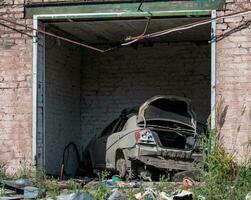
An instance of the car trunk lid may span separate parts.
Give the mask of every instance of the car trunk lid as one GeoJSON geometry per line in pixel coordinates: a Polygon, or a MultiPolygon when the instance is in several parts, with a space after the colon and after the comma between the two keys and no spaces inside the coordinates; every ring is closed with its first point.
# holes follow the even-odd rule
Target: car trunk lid
{"type": "Polygon", "coordinates": [[[196,122],[195,115],[191,108],[190,100],[181,97],[173,96],[161,95],[159,96],[155,96],[149,99],[140,107],[137,120],[138,124],[143,124],[145,127],[152,126],[156,128],[161,128],[175,130],[182,134],[183,132],[187,134],[189,132],[192,134],[196,134],[196,122]]]}

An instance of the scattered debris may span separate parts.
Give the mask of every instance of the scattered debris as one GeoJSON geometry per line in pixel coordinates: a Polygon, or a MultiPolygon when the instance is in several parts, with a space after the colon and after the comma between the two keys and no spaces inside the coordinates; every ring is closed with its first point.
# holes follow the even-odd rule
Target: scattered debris
{"type": "Polygon", "coordinates": [[[192,192],[186,190],[182,190],[181,192],[175,195],[174,195],[172,199],[175,200],[193,200],[193,196],[192,192]]]}
{"type": "Polygon", "coordinates": [[[250,192],[246,195],[245,200],[251,200],[251,192],[250,192]]]}
{"type": "MultiPolygon", "coordinates": [[[[137,180],[129,181],[122,181],[120,177],[114,174],[111,179],[107,180],[103,177],[98,181],[90,182],[86,184],[82,180],[72,179],[67,181],[49,180],[45,180],[42,187],[35,185],[34,186],[32,181],[28,179],[21,179],[9,181],[2,181],[0,186],[9,192],[0,194],[0,200],[38,199],[49,200],[128,200],[132,199],[143,200],[192,200],[196,194],[191,191],[199,184],[190,177],[184,177],[182,182],[168,182],[164,181],[158,182],[141,182],[137,180]],[[45,185],[54,182],[59,190],[50,193],[50,188],[45,185]]],[[[205,196],[197,194],[196,200],[206,200],[205,196]]],[[[242,199],[251,200],[251,191],[242,199]]]]}
{"type": "Polygon", "coordinates": [[[140,182],[138,181],[132,181],[131,183],[130,181],[130,185],[132,188],[136,188],[140,187],[140,182]]]}
{"type": "Polygon", "coordinates": [[[56,200],[54,199],[59,200],[97,200],[94,198],[89,194],[85,192],[81,192],[79,193],[63,194],[58,196],[55,198],[50,197],[45,199],[46,200],[56,200]]]}
{"type": "Polygon", "coordinates": [[[15,181],[2,181],[2,183],[1,183],[5,189],[11,190],[18,194],[22,195],[28,198],[35,198],[37,197],[39,192],[38,188],[30,186],[32,185],[32,184],[30,180],[26,179],[19,179],[15,181]]]}
{"type": "Polygon", "coordinates": [[[141,200],[152,200],[156,198],[156,194],[151,188],[147,188],[145,192],[143,194],[139,193],[138,192],[135,196],[136,199],[141,200]]]}
{"type": "Polygon", "coordinates": [[[114,189],[112,193],[109,197],[108,200],[129,200],[127,196],[123,193],[117,189],[114,189]]]}
{"type": "Polygon", "coordinates": [[[121,180],[120,176],[116,175],[112,176],[112,181],[117,182],[121,181],[121,180]]]}
{"type": "Polygon", "coordinates": [[[166,192],[160,192],[159,196],[161,200],[171,200],[172,198],[169,193],[168,195],[166,192]]]}
{"type": "Polygon", "coordinates": [[[204,196],[200,195],[198,196],[198,200],[206,200],[206,198],[204,196]]]}
{"type": "Polygon", "coordinates": [[[2,189],[1,190],[0,200],[9,200],[26,199],[30,199],[37,198],[39,193],[39,192],[38,188],[30,186],[26,186],[26,185],[30,185],[32,183],[28,180],[20,179],[21,180],[13,181],[2,181],[1,184],[2,189]]]}
{"type": "Polygon", "coordinates": [[[184,177],[182,183],[183,190],[184,189],[186,190],[194,186],[195,185],[195,181],[192,179],[188,177],[184,177]]]}
{"type": "Polygon", "coordinates": [[[30,198],[34,198],[38,197],[39,193],[39,189],[36,187],[31,186],[27,186],[23,188],[24,192],[24,196],[30,198]]]}
{"type": "Polygon", "coordinates": [[[20,200],[26,198],[22,195],[11,195],[13,196],[0,197],[0,200],[20,200]]]}
{"type": "Polygon", "coordinates": [[[111,188],[115,188],[118,187],[117,183],[111,180],[105,180],[107,181],[102,181],[101,184],[103,186],[111,188]]]}

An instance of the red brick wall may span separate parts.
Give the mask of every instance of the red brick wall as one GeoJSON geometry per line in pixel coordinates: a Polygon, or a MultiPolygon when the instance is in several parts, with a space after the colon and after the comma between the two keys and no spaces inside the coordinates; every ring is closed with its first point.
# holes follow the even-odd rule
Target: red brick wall
{"type": "MultiPolygon", "coordinates": [[[[244,159],[251,154],[250,148],[247,147],[251,142],[251,120],[250,122],[251,114],[251,26],[245,27],[239,31],[237,27],[251,19],[251,14],[242,17],[231,18],[222,20],[218,23],[217,30],[218,36],[226,35],[221,40],[217,42],[217,99],[219,103],[222,98],[223,105],[223,109],[225,109],[225,113],[221,114],[221,135],[222,141],[227,150],[235,154],[239,160],[244,159]],[[230,30],[237,30],[229,35],[228,35],[230,30]]],[[[251,4],[250,0],[226,0],[226,12],[218,12],[218,16],[240,11],[251,8],[251,4]]]]}
{"type": "MultiPolygon", "coordinates": [[[[21,35],[20,33],[14,32],[0,25],[0,161],[6,162],[10,167],[10,169],[16,168],[20,166],[20,162],[27,162],[31,160],[32,134],[32,91],[31,87],[32,63],[32,40],[26,36],[21,35]]],[[[23,19],[23,1],[16,0],[14,1],[5,1],[6,6],[1,5],[3,1],[0,1],[0,16],[15,20],[16,21],[22,23],[30,23],[30,20],[23,19]]],[[[0,23],[4,23],[1,20],[0,23]]]]}

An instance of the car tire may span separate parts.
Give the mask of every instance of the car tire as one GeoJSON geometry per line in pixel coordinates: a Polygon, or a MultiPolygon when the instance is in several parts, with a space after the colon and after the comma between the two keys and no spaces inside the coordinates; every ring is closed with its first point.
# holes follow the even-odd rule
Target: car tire
{"type": "Polygon", "coordinates": [[[127,174],[127,170],[126,161],[123,155],[121,154],[120,153],[117,157],[116,162],[116,170],[118,171],[119,175],[121,178],[125,178],[127,174]]]}

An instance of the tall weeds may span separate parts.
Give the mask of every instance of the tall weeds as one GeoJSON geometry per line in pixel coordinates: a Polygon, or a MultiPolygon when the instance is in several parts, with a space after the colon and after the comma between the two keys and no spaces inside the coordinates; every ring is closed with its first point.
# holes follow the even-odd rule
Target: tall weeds
{"type": "Polygon", "coordinates": [[[234,156],[227,153],[221,145],[217,144],[212,149],[212,142],[215,138],[215,131],[211,131],[208,138],[204,139],[203,145],[204,147],[203,158],[199,164],[197,165],[200,170],[200,178],[201,184],[197,187],[194,188],[195,199],[199,199],[199,196],[203,196],[207,200],[239,200],[243,199],[247,193],[251,191],[251,167],[250,163],[240,164],[236,164],[234,156]]]}

